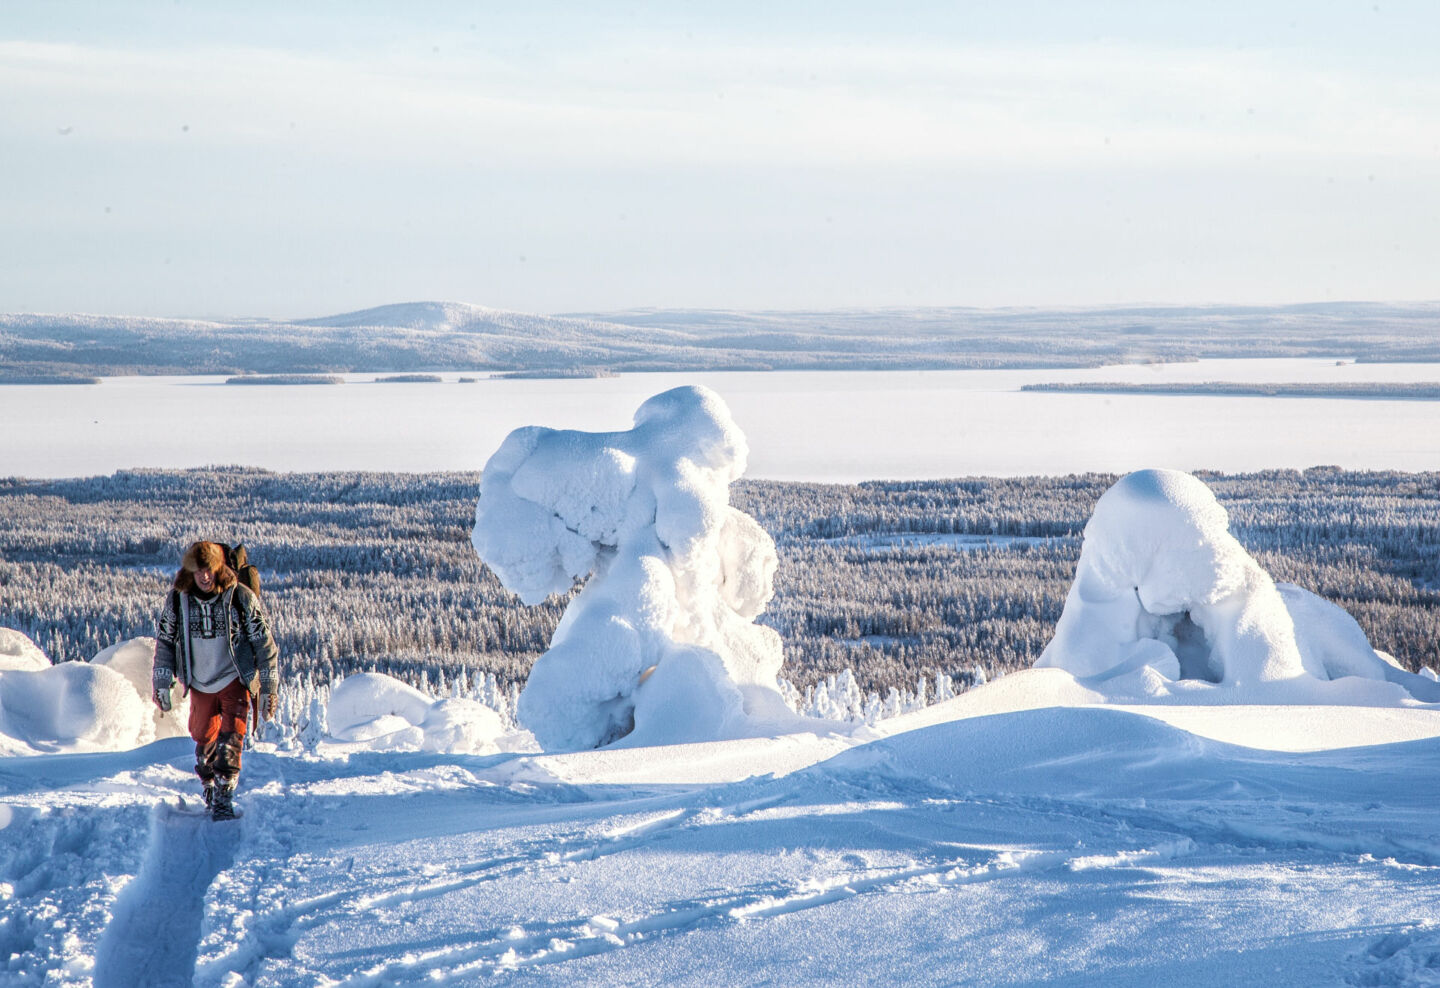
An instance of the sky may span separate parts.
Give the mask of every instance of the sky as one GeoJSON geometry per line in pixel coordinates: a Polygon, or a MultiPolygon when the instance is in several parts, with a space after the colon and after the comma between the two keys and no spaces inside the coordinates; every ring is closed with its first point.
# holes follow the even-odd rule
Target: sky
{"type": "Polygon", "coordinates": [[[1440,6],[1431,2],[1146,2],[762,3],[250,3],[6,1],[0,25],[0,311],[290,318],[426,298],[544,313],[671,307],[795,309],[944,305],[973,307],[1440,299],[1440,6]]]}

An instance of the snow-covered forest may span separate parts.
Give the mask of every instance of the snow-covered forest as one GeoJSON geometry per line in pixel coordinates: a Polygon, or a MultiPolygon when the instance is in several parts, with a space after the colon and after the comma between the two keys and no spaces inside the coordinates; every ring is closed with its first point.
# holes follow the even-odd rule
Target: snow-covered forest
{"type": "MultiPolygon", "coordinates": [[[[627,540],[609,531],[619,518],[658,563],[635,596],[624,566],[601,566],[565,615],[571,630],[591,621],[569,657],[611,666],[625,649],[592,651],[704,568],[711,548],[726,556],[706,587],[689,587],[673,606],[694,607],[691,588],[722,596],[745,628],[700,630],[725,666],[720,682],[701,677],[705,648],[677,640],[653,675],[639,677],[633,734],[593,751],[546,725],[574,686],[562,633],[521,695],[491,675],[426,664],[415,674],[424,691],[379,674],[353,673],[330,683],[290,670],[277,722],[265,725],[244,761],[240,823],[216,823],[199,813],[184,707],[161,715],[147,706],[151,644],[146,639],[56,667],[21,634],[0,631],[0,948],[8,981],[18,985],[1006,983],[1429,985],[1439,957],[1433,784],[1439,762],[1434,706],[1440,690],[1430,669],[1414,675],[1393,666],[1340,607],[1298,586],[1272,581],[1282,551],[1249,552],[1243,542],[1277,525],[1337,545],[1356,531],[1371,531],[1367,552],[1329,567],[1390,575],[1402,568],[1380,550],[1420,542],[1415,519],[1434,506],[1435,477],[1329,471],[1202,480],[1176,471],[1138,471],[1107,485],[1101,477],[821,488],[812,485],[750,485],[744,499],[769,510],[789,539],[845,553],[861,574],[870,563],[905,595],[907,558],[918,568],[1031,558],[1065,571],[1062,614],[1034,666],[951,696],[950,679],[939,677],[935,703],[855,710],[859,689],[848,673],[807,691],[804,704],[726,706],[724,678],[746,689],[724,649],[776,636],[744,621],[766,595],[775,560],[768,534],[734,509],[690,511],[692,478],[661,472],[654,436],[519,430],[518,449],[501,449],[473,529],[475,550],[493,558],[508,583],[534,601],[627,540]],[[656,485],[633,496],[674,500],[664,511],[634,511],[596,462],[633,449],[639,473],[656,485]],[[550,538],[577,535],[566,518],[595,516],[591,558],[546,553],[550,538]],[[982,514],[1021,493],[1041,518],[982,514]],[[671,512],[720,539],[685,539],[671,512]],[[1083,539],[1064,526],[1067,510],[1085,510],[1083,539]]],[[[279,606],[279,587],[357,590],[392,554],[418,602],[463,590],[441,556],[456,552],[453,537],[404,557],[400,542],[367,542],[365,531],[413,525],[410,542],[422,539],[426,494],[448,493],[468,504],[474,477],[427,478],[402,491],[392,476],[282,477],[247,471],[136,474],[50,488],[11,482],[16,521],[70,505],[69,522],[29,528],[33,555],[45,538],[74,552],[103,504],[131,514],[108,547],[117,562],[48,569],[54,610],[64,611],[64,573],[162,579],[163,513],[233,497],[242,482],[311,513],[338,501],[358,565],[335,537],[306,581],[290,570],[267,570],[279,606]]],[[[1407,577],[1425,605],[1433,605],[1433,551],[1407,577]]]]}
{"type": "MultiPolygon", "coordinates": [[[[155,611],[186,543],[202,537],[245,543],[260,568],[286,667],[327,681],[334,673],[375,668],[418,681],[419,672],[464,667],[511,684],[521,682],[550,639],[566,599],[522,608],[477,559],[467,542],[479,485],[478,474],[283,474],[226,468],[188,471],[128,471],[105,477],[55,481],[0,480],[0,580],[10,625],[32,637],[55,661],[86,659],[115,642],[152,633],[155,611]]],[[[786,677],[802,690],[829,675],[851,670],[863,691],[913,690],[920,677],[970,681],[977,666],[987,678],[1030,666],[1049,641],[1078,558],[1081,531],[1111,475],[830,485],[741,481],[732,488],[733,502],[772,535],[780,555],[775,597],[759,620],[783,636],[786,677]]],[[[1440,475],[1318,469],[1231,476],[1201,474],[1230,513],[1232,531],[1277,579],[1305,586],[1345,607],[1379,646],[1411,670],[1440,666],[1440,475]]]]}

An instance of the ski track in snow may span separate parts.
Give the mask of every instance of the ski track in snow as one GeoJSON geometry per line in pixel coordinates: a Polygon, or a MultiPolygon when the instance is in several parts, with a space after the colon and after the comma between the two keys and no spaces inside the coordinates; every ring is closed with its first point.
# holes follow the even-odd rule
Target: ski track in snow
{"type": "MultiPolygon", "coordinates": [[[[582,835],[557,838],[552,835],[519,844],[519,852],[451,865],[430,881],[413,882],[413,870],[363,875],[358,882],[324,894],[277,905],[252,917],[237,946],[200,965],[196,979],[220,981],[229,973],[245,975],[247,984],[261,960],[286,957],[303,932],[340,918],[360,916],[405,904],[435,898],[488,882],[559,869],[634,850],[675,831],[742,816],[777,805],[789,796],[783,792],[762,798],[745,800],[730,806],[669,808],[643,821],[615,827],[598,840],[582,835]]],[[[286,879],[280,870],[271,866],[267,880],[286,879]]],[[[622,807],[623,812],[634,812],[634,806],[622,807]]],[[[291,818],[290,827],[301,821],[291,818]]]]}
{"type": "MultiPolygon", "coordinates": [[[[1028,796],[961,795],[912,779],[825,772],[816,777],[746,782],[661,797],[643,792],[600,809],[627,818],[595,833],[594,816],[559,824],[577,829],[545,832],[513,843],[509,853],[450,864],[416,882],[414,868],[362,873],[320,895],[290,899],[286,895],[305,875],[279,864],[286,854],[272,853],[258,884],[279,889],[275,903],[245,916],[244,929],[231,932],[232,947],[200,962],[197,983],[222,983],[234,973],[253,985],[267,961],[286,965],[287,978],[337,979],[345,986],[466,983],[504,973],[565,963],[706,928],[765,921],[863,896],[923,892],[976,883],[1020,879],[1046,872],[1077,873],[1136,868],[1203,853],[1233,853],[1237,849],[1396,859],[1408,854],[1419,868],[1434,866],[1434,852],[1391,834],[1355,835],[1338,822],[1335,834],[1325,831],[1323,814],[1311,805],[1266,806],[1266,826],[1222,817],[1218,811],[1178,801],[1169,807],[1028,796]],[[1007,816],[1055,820],[1057,833],[1073,833],[1078,825],[1122,837],[1115,847],[1086,846],[1082,852],[944,843],[911,849],[935,859],[853,873],[817,873],[799,882],[763,882],[722,895],[677,899],[649,912],[565,918],[517,916],[469,937],[434,950],[405,950],[402,956],[346,973],[327,967],[312,970],[291,955],[304,934],[335,922],[353,921],[494,882],[554,875],[718,824],[739,822],[791,802],[807,801],[806,816],[845,811],[879,800],[906,809],[923,802],[931,812],[948,814],[985,809],[1007,816]]],[[[279,799],[264,807],[288,817],[285,829],[296,833],[317,822],[303,799],[279,799]]]]}
{"type": "Polygon", "coordinates": [[[162,802],[152,811],[151,842],[140,871],[115,901],[112,918],[97,946],[94,975],[94,988],[132,988],[136,986],[182,986],[191,984],[203,919],[206,893],[215,877],[233,864],[240,823],[215,824],[204,814],[178,810],[162,802]]]}
{"type": "MultiPolygon", "coordinates": [[[[553,924],[541,935],[480,939],[470,946],[418,954],[360,973],[340,983],[347,988],[372,988],[416,982],[443,984],[578,959],[648,941],[659,935],[677,935],[709,925],[752,922],[812,909],[869,893],[932,888],[995,880],[1048,869],[1101,867],[1101,858],[1079,858],[1056,852],[1003,852],[977,867],[970,855],[926,866],[889,870],[873,875],[822,880],[786,890],[757,891],[671,904],[665,911],[625,921],[599,916],[553,924]]],[[[1195,850],[1188,840],[1153,849],[1127,852],[1107,860],[1109,865],[1134,864],[1177,857],[1195,850]]]]}

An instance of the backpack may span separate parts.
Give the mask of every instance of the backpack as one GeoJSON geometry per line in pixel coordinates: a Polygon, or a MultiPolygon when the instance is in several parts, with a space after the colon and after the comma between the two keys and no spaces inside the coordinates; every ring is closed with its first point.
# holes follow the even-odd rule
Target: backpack
{"type": "Polygon", "coordinates": [[[243,544],[237,544],[233,547],[227,544],[222,544],[225,551],[226,563],[237,575],[239,583],[247,587],[258,597],[260,593],[260,579],[258,569],[249,563],[247,550],[243,544]]]}
{"type": "MultiPolygon", "coordinates": [[[[236,574],[240,585],[244,585],[254,593],[258,600],[260,593],[260,579],[258,569],[249,563],[247,550],[243,544],[230,545],[221,543],[225,553],[226,563],[236,574]]],[[[244,735],[243,744],[248,749],[253,749],[255,739],[264,729],[264,724],[260,718],[257,696],[249,701],[256,704],[251,722],[255,727],[244,735]]]]}

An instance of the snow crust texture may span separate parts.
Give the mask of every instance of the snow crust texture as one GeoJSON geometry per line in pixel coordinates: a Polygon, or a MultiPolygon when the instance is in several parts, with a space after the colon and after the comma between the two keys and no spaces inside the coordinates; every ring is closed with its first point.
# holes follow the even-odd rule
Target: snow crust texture
{"type": "Polygon", "coordinates": [[[626,737],[628,744],[659,744],[742,736],[790,715],[775,682],[783,658],[777,633],[753,623],[772,596],[777,557],[772,539],[753,519],[729,505],[729,485],[743,474],[748,453],[745,439],[719,395],[703,387],[681,387],[654,396],[639,406],[629,432],[597,433],[530,427],[513,431],[485,466],[473,537],[474,548],[507,587],[531,605],[589,578],[559,624],[548,651],[536,662],[518,702],[517,717],[545,749],[585,749],[626,737]]]}
{"type": "Polygon", "coordinates": [[[1203,481],[1180,471],[1153,469],[1125,475],[1100,498],[1087,525],[1076,574],[1054,636],[1035,665],[1062,668],[1083,679],[1160,692],[1179,679],[1212,683],[1244,691],[1277,683],[1359,677],[1398,684],[1416,698],[1432,703],[1440,698],[1433,682],[1397,668],[1374,650],[1356,622],[1340,608],[1297,586],[1276,583],[1229,532],[1227,513],[1203,481]]]}

